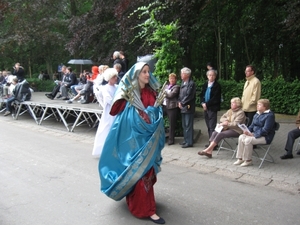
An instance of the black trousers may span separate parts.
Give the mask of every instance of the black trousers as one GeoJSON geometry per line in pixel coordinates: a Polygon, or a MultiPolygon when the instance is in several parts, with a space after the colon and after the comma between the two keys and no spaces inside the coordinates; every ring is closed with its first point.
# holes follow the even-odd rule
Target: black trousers
{"type": "Polygon", "coordinates": [[[53,97],[54,99],[55,97],[59,91],[60,89],[60,85],[56,85],[53,89],[51,94],[53,97]]]}
{"type": "Polygon", "coordinates": [[[207,110],[205,110],[204,113],[205,120],[208,131],[209,138],[210,138],[212,134],[215,129],[217,122],[217,111],[207,110]]]}
{"type": "Polygon", "coordinates": [[[246,126],[250,126],[253,120],[254,114],[255,116],[256,111],[252,112],[244,112],[246,117],[249,118],[248,125],[246,126]]]}
{"type": "Polygon", "coordinates": [[[299,136],[300,138],[300,129],[298,128],[292,130],[288,133],[287,137],[286,146],[285,144],[285,149],[287,152],[287,154],[292,154],[293,150],[293,146],[295,141],[299,136]]]}
{"type": "Polygon", "coordinates": [[[168,117],[169,123],[169,143],[170,143],[174,142],[176,126],[177,122],[177,116],[179,113],[179,109],[178,107],[171,109],[167,109],[166,106],[163,106],[164,115],[165,113],[168,117]]]}

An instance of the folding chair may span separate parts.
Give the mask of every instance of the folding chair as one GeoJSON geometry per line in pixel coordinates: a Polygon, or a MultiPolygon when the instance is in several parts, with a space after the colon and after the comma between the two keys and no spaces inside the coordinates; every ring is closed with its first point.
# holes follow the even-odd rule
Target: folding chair
{"type": "Polygon", "coordinates": [[[71,99],[76,96],[75,95],[72,91],[71,88],[68,88],[68,98],[71,99]]]}
{"type": "Polygon", "coordinates": [[[300,138],[298,138],[298,140],[295,146],[294,151],[297,151],[299,147],[300,143],[300,138]]]}
{"type": "MultiPolygon", "coordinates": [[[[231,137],[229,138],[224,138],[221,142],[219,148],[217,152],[217,156],[218,155],[221,149],[231,151],[233,151],[233,153],[232,157],[233,159],[237,151],[238,139],[238,137],[231,137]],[[234,145],[233,143],[234,141],[234,145]]],[[[248,126],[249,120],[248,116],[247,118],[246,116],[245,125],[248,126]]]]}
{"type": "Polygon", "coordinates": [[[234,156],[237,150],[238,141],[238,137],[232,137],[228,138],[224,138],[221,142],[219,146],[219,148],[217,152],[217,156],[219,154],[220,150],[225,150],[232,151],[233,153],[232,158],[234,158],[234,156]],[[226,143],[226,147],[225,145],[226,143]]]}
{"type": "Polygon", "coordinates": [[[6,107],[5,109],[5,99],[3,97],[3,85],[0,85],[0,112],[1,114],[4,110],[5,112],[6,107]]]}
{"type": "MultiPolygon", "coordinates": [[[[257,144],[257,149],[253,149],[253,151],[257,156],[257,158],[261,160],[261,162],[259,166],[259,170],[260,169],[264,161],[266,161],[274,163],[274,159],[273,158],[270,154],[269,152],[271,148],[272,144],[272,142],[269,144],[257,144]],[[264,151],[263,157],[260,157],[258,153],[259,149],[260,150],[264,151]],[[268,155],[268,159],[267,157],[268,155]]],[[[276,136],[276,133],[279,129],[280,128],[280,124],[277,122],[275,122],[275,134],[276,136]]],[[[273,141],[275,137],[275,136],[274,136],[273,141]]]]}

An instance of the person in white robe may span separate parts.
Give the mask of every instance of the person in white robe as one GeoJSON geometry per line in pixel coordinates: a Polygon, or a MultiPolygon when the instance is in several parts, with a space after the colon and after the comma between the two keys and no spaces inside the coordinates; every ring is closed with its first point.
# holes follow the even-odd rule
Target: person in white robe
{"type": "Polygon", "coordinates": [[[110,112],[114,95],[117,88],[118,77],[118,73],[116,69],[112,68],[107,68],[103,74],[104,79],[108,82],[108,83],[101,88],[101,93],[99,93],[101,96],[99,103],[103,109],[103,111],[99,125],[97,131],[95,138],[93,150],[92,155],[96,157],[100,157],[105,141],[115,117],[110,115],[110,112]]]}

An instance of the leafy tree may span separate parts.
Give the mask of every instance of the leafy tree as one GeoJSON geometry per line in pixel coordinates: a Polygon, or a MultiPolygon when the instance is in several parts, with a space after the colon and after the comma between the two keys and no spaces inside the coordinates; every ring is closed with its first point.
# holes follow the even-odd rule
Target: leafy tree
{"type": "Polygon", "coordinates": [[[137,25],[136,29],[139,29],[138,34],[134,40],[139,39],[144,39],[144,45],[154,46],[153,52],[157,61],[155,71],[156,76],[161,80],[164,81],[168,79],[168,74],[178,72],[181,67],[182,69],[182,63],[181,63],[184,51],[179,42],[177,34],[180,27],[178,27],[177,22],[173,22],[165,25],[156,19],[156,15],[160,15],[161,10],[164,10],[166,6],[161,4],[157,1],[147,5],[149,6],[139,7],[134,13],[139,13],[139,17],[145,16],[145,14],[150,16],[142,24],[137,25]]]}

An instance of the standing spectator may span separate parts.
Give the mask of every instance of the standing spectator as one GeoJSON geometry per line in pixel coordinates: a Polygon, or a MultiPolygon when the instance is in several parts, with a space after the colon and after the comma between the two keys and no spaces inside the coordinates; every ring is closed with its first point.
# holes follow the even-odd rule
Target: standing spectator
{"type": "Polygon", "coordinates": [[[5,85],[7,83],[8,77],[7,72],[8,71],[4,70],[2,72],[2,78],[0,82],[0,85],[5,85]]]}
{"type": "Polygon", "coordinates": [[[47,71],[46,70],[43,74],[43,80],[50,80],[50,77],[47,71]]]}
{"type": "Polygon", "coordinates": [[[243,91],[242,98],[243,110],[245,113],[246,117],[250,118],[249,119],[249,125],[251,125],[254,116],[256,112],[256,107],[258,99],[260,99],[261,95],[261,84],[258,78],[256,78],[255,70],[254,66],[250,65],[248,65],[245,70],[246,80],[243,91]]]}
{"type": "Polygon", "coordinates": [[[121,64],[122,68],[122,70],[125,74],[126,72],[125,67],[126,67],[124,63],[120,57],[121,57],[120,54],[120,52],[119,51],[115,51],[113,54],[113,65],[115,65],[117,63],[121,64]]]}
{"type": "Polygon", "coordinates": [[[109,114],[111,109],[113,98],[118,85],[117,86],[118,76],[118,72],[113,68],[109,68],[103,73],[104,78],[108,83],[102,87],[101,92],[101,99],[99,103],[102,106],[103,110],[103,114],[102,112],[100,123],[97,130],[95,138],[93,150],[92,154],[93,156],[97,156],[101,155],[104,143],[108,134],[115,117],[109,114]]]}
{"type": "Polygon", "coordinates": [[[13,75],[17,76],[18,80],[18,82],[22,82],[24,80],[25,76],[25,72],[23,67],[19,65],[21,64],[20,63],[16,63],[14,67],[12,68],[14,68],[13,75]]]}
{"type": "Polygon", "coordinates": [[[113,65],[115,66],[114,67],[118,72],[118,83],[119,83],[121,79],[122,79],[125,74],[122,70],[122,65],[118,63],[117,63],[113,65]]]}
{"type": "Polygon", "coordinates": [[[176,84],[177,81],[175,73],[171,73],[169,76],[169,83],[165,88],[166,92],[165,93],[165,98],[163,103],[163,107],[164,113],[166,113],[168,117],[169,123],[169,132],[168,145],[172,145],[174,144],[175,132],[177,120],[177,116],[179,112],[178,103],[178,99],[180,88],[180,86],[176,84]]]}
{"type": "Polygon", "coordinates": [[[239,137],[237,149],[237,153],[236,157],[238,160],[233,165],[239,165],[243,167],[252,165],[252,159],[253,145],[262,144],[270,144],[274,138],[275,132],[275,117],[274,113],[270,109],[270,103],[268,99],[261,99],[257,101],[257,113],[254,115],[252,124],[248,128],[249,132],[245,130],[243,132],[239,137]]]}
{"type": "Polygon", "coordinates": [[[125,67],[123,71],[124,73],[124,75],[127,71],[129,67],[129,61],[125,55],[123,51],[119,51],[121,60],[123,61],[125,67]]]}
{"type": "Polygon", "coordinates": [[[43,80],[44,74],[44,72],[42,71],[40,71],[40,75],[39,73],[38,78],[39,80],[43,80]]]}
{"type": "Polygon", "coordinates": [[[52,79],[55,80],[59,80],[59,73],[55,71],[52,75],[52,79]]]}
{"type": "MultiPolygon", "coordinates": [[[[285,148],[286,153],[283,155],[279,157],[282,159],[289,159],[293,158],[293,153],[292,155],[293,150],[293,146],[296,139],[300,137],[300,112],[299,110],[296,120],[296,126],[298,127],[288,132],[287,139],[286,143],[285,148]]],[[[298,150],[297,153],[297,155],[300,155],[300,150],[298,150]]]]}
{"type": "MultiPolygon", "coordinates": [[[[217,75],[215,70],[208,70],[206,74],[208,79],[208,81],[207,82],[203,84],[202,89],[200,96],[200,101],[204,111],[204,115],[206,124],[208,131],[208,135],[210,139],[212,137],[211,136],[216,126],[217,122],[217,112],[220,111],[221,97],[221,87],[219,83],[216,80],[217,75]]],[[[207,147],[211,144],[208,144],[204,146],[207,147]]]]}
{"type": "Polygon", "coordinates": [[[216,70],[211,62],[208,62],[207,65],[207,70],[216,70]]]}
{"type": "Polygon", "coordinates": [[[139,218],[147,218],[156,223],[161,224],[165,223],[164,219],[160,217],[156,214],[156,206],[154,194],[154,185],[157,180],[157,174],[160,170],[160,165],[162,161],[161,155],[161,151],[164,147],[165,139],[162,108],[156,104],[156,91],[160,85],[150,71],[148,64],[141,62],[134,65],[127,73],[127,77],[123,79],[127,85],[121,82],[117,88],[110,113],[112,116],[116,116],[109,133],[104,144],[99,163],[99,172],[101,180],[101,191],[114,200],[120,200],[126,196],[126,201],[131,214],[139,218]]]}
{"type": "Polygon", "coordinates": [[[2,71],[0,71],[0,82],[1,84],[4,78],[2,71]]]}
{"type": "Polygon", "coordinates": [[[4,70],[2,73],[2,79],[0,83],[0,96],[3,97],[7,97],[5,98],[9,97],[7,95],[8,89],[5,95],[4,93],[4,89],[8,87],[6,86],[8,78],[7,71],[4,70]]]}
{"type": "Polygon", "coordinates": [[[94,81],[93,90],[95,96],[99,104],[100,104],[100,99],[101,89],[106,83],[106,82],[103,76],[105,70],[109,68],[109,66],[107,65],[101,65],[98,67],[98,71],[99,73],[97,77],[94,81]]]}
{"type": "Polygon", "coordinates": [[[191,71],[189,68],[185,67],[181,69],[181,75],[182,83],[180,89],[180,91],[178,101],[178,107],[180,108],[182,117],[182,124],[184,137],[184,141],[181,143],[183,148],[193,147],[194,128],[193,127],[194,122],[195,104],[196,98],[195,93],[196,95],[196,86],[192,79],[191,78],[191,71]]]}

